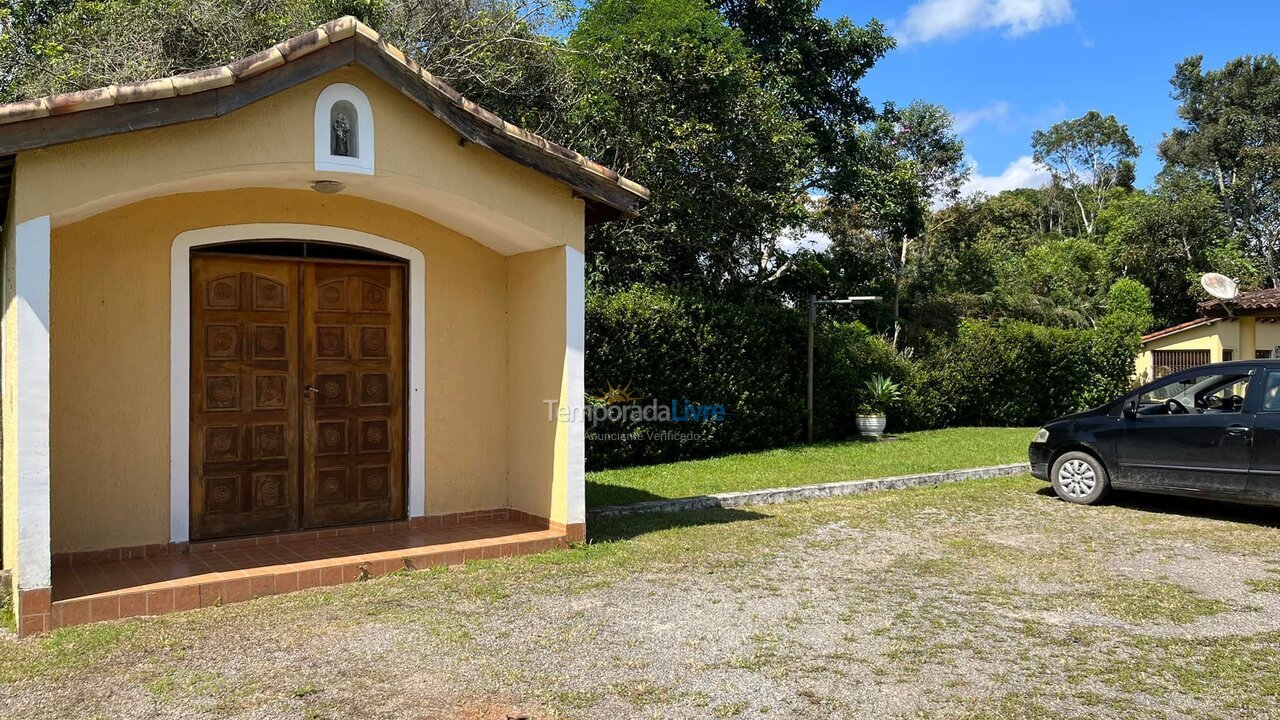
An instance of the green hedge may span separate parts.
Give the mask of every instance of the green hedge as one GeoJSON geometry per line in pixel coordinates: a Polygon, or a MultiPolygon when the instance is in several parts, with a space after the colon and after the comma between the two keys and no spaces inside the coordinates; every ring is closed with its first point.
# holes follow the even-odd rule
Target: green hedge
{"type": "MultiPolygon", "coordinates": [[[[616,295],[588,297],[586,317],[586,389],[589,395],[600,395],[610,387],[627,388],[645,403],[652,401],[723,405],[728,416],[722,421],[673,422],[610,420],[588,425],[587,460],[589,469],[690,458],[794,444],[804,439],[807,323],[804,311],[773,303],[726,302],[689,293],[637,286],[616,295]]],[[[815,352],[815,436],[820,439],[844,438],[855,434],[854,416],[861,384],[873,374],[883,373],[905,381],[910,370],[882,340],[857,324],[822,325],[815,352]]]]}
{"type": "MultiPolygon", "coordinates": [[[[614,295],[588,297],[586,319],[586,391],[596,397],[611,387],[626,389],[641,399],[635,403],[723,405],[728,415],[723,421],[604,420],[588,425],[587,464],[592,469],[677,460],[791,445],[805,439],[806,311],[771,303],[729,302],[666,289],[637,287],[614,295]]],[[[863,385],[874,374],[885,374],[903,384],[904,401],[890,412],[891,431],[966,425],[1028,426],[1099,404],[1126,390],[1131,377],[1137,336],[1126,314],[1105,317],[1098,329],[1057,329],[1021,322],[964,322],[955,339],[933,354],[909,363],[861,324],[820,322],[815,354],[815,440],[845,439],[856,434],[855,416],[863,385]]]]}
{"type": "Polygon", "coordinates": [[[1012,321],[1000,323],[965,321],[952,345],[920,362],[907,392],[907,422],[920,428],[965,425],[1029,426],[1098,405],[1127,390],[1131,379],[1137,338],[1132,329],[1105,322],[1099,329],[1059,329],[1012,321]]]}

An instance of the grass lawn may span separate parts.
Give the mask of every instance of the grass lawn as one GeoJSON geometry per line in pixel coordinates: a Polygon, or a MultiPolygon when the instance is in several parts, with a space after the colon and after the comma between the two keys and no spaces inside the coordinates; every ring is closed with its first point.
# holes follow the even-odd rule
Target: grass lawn
{"type": "Polygon", "coordinates": [[[755,508],[609,518],[592,523],[589,542],[568,550],[409,573],[172,615],[69,628],[25,641],[0,632],[0,718],[315,718],[493,720],[526,716],[535,720],[798,718],[969,720],[1280,718],[1280,535],[1273,510],[1119,493],[1108,506],[1084,507],[1061,502],[1044,483],[1022,476],[755,508]]]}
{"type": "Polygon", "coordinates": [[[592,472],[587,474],[586,500],[589,508],[658,499],[686,497],[717,493],[855,480],[993,465],[1026,461],[1027,447],[1034,435],[1035,428],[959,428],[903,434],[894,442],[871,443],[854,441],[783,449],[700,460],[592,472]]]}

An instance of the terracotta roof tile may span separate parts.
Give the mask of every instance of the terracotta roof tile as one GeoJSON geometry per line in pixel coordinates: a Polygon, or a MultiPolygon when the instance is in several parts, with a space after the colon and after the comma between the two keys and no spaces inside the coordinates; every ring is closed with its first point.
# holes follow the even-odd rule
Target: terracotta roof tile
{"type": "MultiPolygon", "coordinates": [[[[193,94],[230,86],[276,68],[337,42],[357,36],[373,44],[382,55],[416,75],[427,88],[514,141],[532,146],[551,158],[567,161],[596,177],[605,179],[641,201],[650,199],[650,192],[641,185],[622,176],[615,171],[527,130],[506,122],[500,117],[466,98],[446,83],[432,75],[369,27],[350,16],[345,16],[259,52],[221,66],[170,77],[79,91],[0,105],[0,128],[7,124],[36,120],[49,116],[90,110],[118,104],[137,103],[193,94]]],[[[639,207],[633,199],[623,204],[639,207]]],[[[40,146],[36,142],[21,147],[40,146]]]]}
{"type": "Polygon", "coordinates": [[[1201,313],[1207,315],[1220,316],[1226,314],[1224,306],[1232,311],[1246,311],[1244,312],[1280,309],[1280,288],[1267,288],[1265,289],[1239,294],[1235,299],[1226,301],[1214,299],[1201,302],[1197,305],[1201,313]]]}
{"type": "Polygon", "coordinates": [[[376,30],[353,18],[355,21],[355,33],[367,38],[376,43],[381,40],[381,36],[376,30]]]}
{"type": "Polygon", "coordinates": [[[357,20],[352,16],[345,16],[331,21],[322,26],[328,38],[330,43],[352,37],[356,34],[357,20]]]}
{"type": "Polygon", "coordinates": [[[115,104],[116,98],[117,86],[112,85],[107,87],[76,91],[54,95],[48,98],[49,111],[51,115],[57,115],[105,107],[115,104]]]}
{"type": "Polygon", "coordinates": [[[160,79],[122,84],[117,86],[116,99],[116,104],[124,104],[173,97],[176,93],[174,78],[164,78],[160,79]]]}
{"type": "Polygon", "coordinates": [[[1141,337],[1141,342],[1144,343],[1209,323],[1213,322],[1217,319],[1211,318],[1200,318],[1152,332],[1141,337]]]}
{"type": "Polygon", "coordinates": [[[235,83],[235,76],[229,67],[225,65],[175,76],[171,79],[178,95],[186,95],[227,86],[235,83]]]}
{"type": "Polygon", "coordinates": [[[37,98],[6,104],[0,106],[0,124],[4,124],[47,117],[50,113],[48,98],[37,98]]]}
{"type": "Polygon", "coordinates": [[[635,194],[648,198],[650,194],[649,190],[645,187],[623,176],[619,175],[617,181],[619,185],[635,194]]]}
{"type": "Polygon", "coordinates": [[[578,162],[579,154],[572,150],[551,141],[546,141],[547,150],[552,154],[560,156],[564,158],[578,162]]]}
{"type": "Polygon", "coordinates": [[[228,66],[238,81],[252,77],[265,71],[284,64],[287,60],[277,45],[268,49],[229,63],[228,66]]]}
{"type": "Polygon", "coordinates": [[[584,168],[598,175],[616,183],[620,176],[617,172],[605,166],[585,158],[584,157],[582,164],[584,168]]]}
{"type": "Polygon", "coordinates": [[[377,41],[378,48],[385,54],[392,59],[409,68],[416,73],[420,73],[421,67],[414,61],[406,55],[397,47],[389,43],[383,38],[379,37],[377,41]]]}
{"type": "Polygon", "coordinates": [[[462,107],[463,96],[451,86],[435,77],[425,70],[420,74],[426,82],[434,89],[444,95],[455,105],[462,107]]]}
{"type": "Polygon", "coordinates": [[[330,41],[328,34],[322,27],[292,38],[276,45],[286,60],[292,60],[329,45],[330,41]]]}

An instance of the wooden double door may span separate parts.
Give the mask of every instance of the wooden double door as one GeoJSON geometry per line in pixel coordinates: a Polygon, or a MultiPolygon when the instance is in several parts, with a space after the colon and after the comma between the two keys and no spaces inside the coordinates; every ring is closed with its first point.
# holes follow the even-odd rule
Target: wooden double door
{"type": "Polygon", "coordinates": [[[405,275],[403,266],[394,263],[280,259],[211,254],[191,257],[191,538],[196,540],[404,518],[405,511],[405,275]]]}

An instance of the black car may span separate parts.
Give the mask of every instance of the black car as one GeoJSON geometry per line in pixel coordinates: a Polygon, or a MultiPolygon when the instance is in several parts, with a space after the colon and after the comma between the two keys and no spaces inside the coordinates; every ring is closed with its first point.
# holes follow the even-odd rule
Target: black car
{"type": "Polygon", "coordinates": [[[1280,359],[1220,363],[1186,370],[1158,379],[1098,408],[1052,421],[1039,430],[1028,451],[1033,476],[1050,482],[1062,500],[1089,505],[1100,501],[1112,488],[1202,497],[1260,504],[1280,504],[1280,359]]]}

